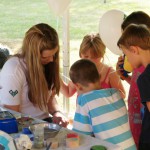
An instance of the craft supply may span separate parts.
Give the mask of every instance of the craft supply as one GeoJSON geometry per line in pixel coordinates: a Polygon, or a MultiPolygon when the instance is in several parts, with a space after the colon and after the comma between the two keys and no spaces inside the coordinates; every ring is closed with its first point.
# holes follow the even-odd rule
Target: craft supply
{"type": "Polygon", "coordinates": [[[18,150],[15,139],[13,139],[14,147],[15,145],[16,150],[18,150]]]}
{"type": "Polygon", "coordinates": [[[79,147],[79,135],[76,133],[68,133],[66,139],[66,147],[69,148],[75,148],[79,147]]]}
{"type": "Polygon", "coordinates": [[[46,148],[46,150],[49,150],[51,145],[51,141],[46,148]]]}
{"type": "Polygon", "coordinates": [[[9,112],[7,111],[0,111],[0,130],[1,130],[9,134],[13,133],[17,133],[18,131],[18,126],[16,118],[9,112]]]}
{"type": "Polygon", "coordinates": [[[95,145],[93,146],[92,146],[90,150],[107,150],[106,147],[105,147],[101,145],[95,145]]]}
{"type": "Polygon", "coordinates": [[[32,148],[32,142],[28,136],[24,134],[21,134],[20,137],[16,138],[15,141],[16,139],[16,144],[18,149],[29,150],[32,148]]]}
{"type": "Polygon", "coordinates": [[[28,127],[24,127],[22,130],[22,133],[25,134],[32,134],[32,133],[28,127]]]}
{"type": "Polygon", "coordinates": [[[33,131],[34,137],[34,147],[37,148],[43,148],[44,146],[44,126],[41,124],[37,124],[39,125],[36,125],[33,131]]]}
{"type": "Polygon", "coordinates": [[[57,149],[58,147],[58,141],[56,140],[54,141],[52,141],[51,144],[50,148],[53,149],[57,149]]]}
{"type": "Polygon", "coordinates": [[[67,138],[79,138],[79,135],[76,133],[68,133],[67,136],[67,138]]]}

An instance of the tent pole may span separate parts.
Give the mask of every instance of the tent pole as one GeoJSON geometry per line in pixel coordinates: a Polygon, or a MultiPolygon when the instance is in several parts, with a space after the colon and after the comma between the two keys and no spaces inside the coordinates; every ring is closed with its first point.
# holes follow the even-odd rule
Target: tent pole
{"type": "MultiPolygon", "coordinates": [[[[69,72],[70,58],[70,44],[69,40],[70,42],[69,31],[69,9],[68,7],[64,13],[62,20],[63,24],[63,39],[62,37],[63,45],[63,78],[64,82],[68,83],[68,79],[64,77],[68,77],[69,76],[69,72]]],[[[63,97],[63,108],[64,112],[69,113],[69,99],[64,96],[63,97]]]]}

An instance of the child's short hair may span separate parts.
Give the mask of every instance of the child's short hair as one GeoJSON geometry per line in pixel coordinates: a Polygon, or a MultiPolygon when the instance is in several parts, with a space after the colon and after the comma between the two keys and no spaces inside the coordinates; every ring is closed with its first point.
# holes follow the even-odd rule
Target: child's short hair
{"type": "Polygon", "coordinates": [[[71,66],[69,74],[70,78],[71,79],[73,83],[79,83],[85,86],[87,86],[89,82],[90,83],[94,83],[100,80],[100,76],[97,69],[95,64],[91,61],[86,59],[82,59],[77,61],[71,66]]]}
{"type": "Polygon", "coordinates": [[[126,17],[121,26],[121,27],[123,30],[129,25],[133,23],[136,24],[145,24],[149,29],[150,27],[150,16],[144,12],[142,11],[135,11],[133,12],[129,15],[126,17]]]}
{"type": "Polygon", "coordinates": [[[121,45],[127,48],[129,48],[131,46],[137,46],[144,50],[150,50],[150,32],[146,25],[142,25],[142,24],[140,25],[132,24],[128,26],[124,31],[122,35],[118,41],[117,45],[120,47],[121,45]]]}
{"type": "Polygon", "coordinates": [[[99,34],[90,34],[92,35],[88,35],[84,36],[84,37],[80,46],[79,54],[80,58],[82,53],[83,54],[88,50],[90,49],[90,52],[93,58],[96,58],[103,57],[106,51],[106,47],[102,41],[99,34]]]}

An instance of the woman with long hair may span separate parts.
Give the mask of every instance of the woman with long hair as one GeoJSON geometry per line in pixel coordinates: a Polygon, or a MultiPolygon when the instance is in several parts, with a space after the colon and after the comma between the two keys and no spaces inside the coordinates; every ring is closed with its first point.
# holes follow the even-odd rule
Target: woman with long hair
{"type": "Polygon", "coordinates": [[[21,52],[11,57],[5,64],[1,72],[0,83],[1,88],[0,91],[0,100],[3,106],[9,109],[30,115],[37,118],[42,119],[49,120],[49,114],[53,115],[53,121],[64,126],[68,124],[67,120],[59,110],[57,102],[54,95],[59,94],[60,87],[59,66],[59,44],[58,35],[55,29],[47,24],[41,23],[36,25],[35,25],[28,30],[25,35],[22,46],[21,52]]]}

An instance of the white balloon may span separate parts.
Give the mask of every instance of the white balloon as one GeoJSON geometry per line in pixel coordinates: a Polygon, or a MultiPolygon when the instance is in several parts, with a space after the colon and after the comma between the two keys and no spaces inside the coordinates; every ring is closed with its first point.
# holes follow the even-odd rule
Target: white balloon
{"type": "Polygon", "coordinates": [[[122,53],[122,52],[117,45],[117,43],[122,33],[121,32],[121,25],[125,17],[125,16],[124,12],[123,12],[119,10],[112,10],[108,11],[104,14],[103,15],[100,20],[99,27],[99,32],[102,40],[108,49],[114,53],[114,54],[121,55],[122,53]]]}
{"type": "Polygon", "coordinates": [[[48,0],[48,3],[50,7],[53,11],[55,14],[59,16],[60,15],[62,15],[69,5],[71,1],[72,0],[48,0]]]}

